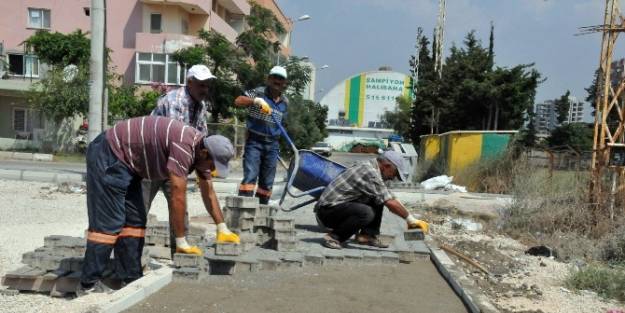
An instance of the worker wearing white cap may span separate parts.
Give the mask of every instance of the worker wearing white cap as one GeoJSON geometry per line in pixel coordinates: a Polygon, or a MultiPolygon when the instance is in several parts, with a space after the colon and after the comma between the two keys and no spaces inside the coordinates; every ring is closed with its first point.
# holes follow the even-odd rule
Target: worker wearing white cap
{"type": "Polygon", "coordinates": [[[427,233],[430,225],[414,216],[395,198],[384,182],[396,178],[405,182],[407,169],[403,157],[396,151],[386,151],[375,160],[367,161],[352,167],[339,174],[324,190],[317,203],[315,210],[318,220],[331,230],[324,238],[323,245],[328,248],[341,249],[345,242],[354,235],[357,243],[382,248],[389,246],[379,240],[380,229],[384,205],[392,212],[405,220],[408,228],[418,228],[427,233]]]}
{"type": "MultiPolygon", "coordinates": [[[[161,116],[171,118],[182,122],[196,129],[204,136],[208,135],[207,122],[207,110],[212,82],[216,77],[211,72],[207,66],[199,64],[191,66],[187,71],[186,86],[181,87],[171,91],[157,100],[157,105],[150,115],[155,116],[161,116]]],[[[169,179],[162,180],[146,179],[142,182],[143,190],[143,196],[146,209],[149,211],[152,202],[159,190],[161,189],[169,205],[172,203],[171,194],[171,183],[169,179]]],[[[177,245],[175,240],[174,227],[170,224],[170,246],[172,258],[176,250],[177,245]]],[[[188,215],[185,215],[185,234],[188,229],[188,215]]]]}
{"type": "Polygon", "coordinates": [[[248,107],[247,126],[247,137],[243,159],[244,176],[239,188],[239,196],[257,196],[261,204],[267,204],[271,196],[276,169],[277,160],[279,155],[279,138],[281,134],[276,122],[281,123],[286,116],[288,101],[283,94],[287,85],[287,72],[285,68],[280,66],[275,66],[269,71],[266,86],[247,91],[243,95],[236,98],[234,103],[238,107],[248,107]]]}

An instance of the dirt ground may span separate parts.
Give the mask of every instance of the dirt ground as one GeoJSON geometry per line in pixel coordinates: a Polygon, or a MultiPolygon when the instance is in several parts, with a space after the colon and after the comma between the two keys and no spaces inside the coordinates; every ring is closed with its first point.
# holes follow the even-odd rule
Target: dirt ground
{"type": "Polygon", "coordinates": [[[144,313],[169,312],[218,312],[239,313],[262,312],[312,312],[333,312],[337,313],[366,312],[370,313],[407,312],[451,313],[467,311],[460,300],[442,278],[430,262],[426,261],[410,264],[386,265],[338,266],[308,267],[297,270],[240,274],[233,276],[212,276],[204,283],[173,283],[126,312],[144,313]]]}
{"type": "Polygon", "coordinates": [[[538,257],[524,254],[529,247],[508,237],[499,235],[488,227],[478,231],[469,231],[452,222],[454,217],[439,215],[431,211],[424,213],[424,218],[432,222],[431,233],[434,242],[445,244],[470,257],[489,271],[489,276],[456,256],[450,255],[456,264],[461,266],[467,276],[473,280],[480,290],[486,294],[494,305],[504,313],[604,313],[611,309],[625,309],[625,303],[603,299],[594,292],[585,290],[579,292],[566,289],[563,284],[567,276],[577,266],[575,262],[566,263],[552,258],[538,257]]]}

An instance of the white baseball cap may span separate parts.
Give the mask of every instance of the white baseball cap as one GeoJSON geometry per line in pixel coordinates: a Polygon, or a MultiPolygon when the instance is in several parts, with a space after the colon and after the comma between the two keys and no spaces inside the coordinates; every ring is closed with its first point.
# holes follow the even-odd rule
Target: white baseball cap
{"type": "Polygon", "coordinates": [[[383,153],[382,156],[389,161],[396,167],[401,181],[406,181],[407,168],[406,167],[404,159],[399,152],[394,151],[392,150],[388,150],[383,153]]]}
{"type": "Polygon", "coordinates": [[[275,66],[270,70],[269,75],[274,75],[282,77],[285,79],[287,79],[287,72],[285,68],[281,66],[275,66]]]}
{"type": "Polygon", "coordinates": [[[187,79],[191,77],[193,77],[196,79],[201,81],[211,79],[215,79],[216,77],[211,72],[208,67],[204,65],[199,64],[197,65],[193,65],[187,72],[187,79]]]}

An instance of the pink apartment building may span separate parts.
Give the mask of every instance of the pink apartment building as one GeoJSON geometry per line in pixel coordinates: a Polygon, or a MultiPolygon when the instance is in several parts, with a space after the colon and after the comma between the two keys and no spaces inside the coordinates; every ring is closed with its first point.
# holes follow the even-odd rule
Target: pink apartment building
{"type": "MultiPolygon", "coordinates": [[[[112,50],[111,59],[117,73],[123,75],[124,83],[147,84],[158,82],[174,85],[184,84],[185,70],[170,58],[171,54],[181,48],[190,46],[199,41],[195,35],[200,29],[217,31],[233,42],[245,26],[245,18],[250,12],[250,4],[245,0],[107,0],[107,31],[106,46],[112,50]]],[[[78,29],[88,32],[90,28],[90,0],[2,0],[0,4],[0,55],[9,65],[10,71],[0,67],[0,111],[0,137],[13,138],[14,148],[21,147],[17,143],[26,144],[14,139],[30,139],[31,144],[36,144],[38,131],[47,128],[45,119],[29,108],[21,93],[29,88],[33,81],[45,76],[46,65],[39,62],[37,56],[26,53],[21,43],[39,29],[68,33],[78,29]]],[[[281,11],[274,0],[257,0],[260,5],[270,9],[286,27],[288,33],[278,38],[283,44],[283,55],[289,55],[288,44],[292,23],[281,11]]],[[[0,148],[7,148],[7,140],[3,143],[0,139],[0,148]]]]}

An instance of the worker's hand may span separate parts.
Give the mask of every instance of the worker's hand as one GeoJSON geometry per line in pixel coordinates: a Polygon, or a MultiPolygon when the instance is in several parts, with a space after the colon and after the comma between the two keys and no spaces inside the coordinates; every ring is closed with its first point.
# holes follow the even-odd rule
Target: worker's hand
{"type": "Polygon", "coordinates": [[[238,235],[230,231],[225,223],[219,223],[217,226],[217,231],[216,242],[219,243],[233,243],[240,244],[240,239],[238,235]]]}
{"type": "Polygon", "coordinates": [[[190,246],[186,247],[176,247],[176,252],[179,253],[196,255],[201,256],[202,254],[202,252],[200,248],[196,246],[190,246]]]}
{"type": "Polygon", "coordinates": [[[422,220],[417,219],[411,214],[406,218],[407,226],[408,224],[408,229],[421,229],[425,235],[429,232],[429,224],[426,222],[422,220]]]}
{"type": "Polygon", "coordinates": [[[270,106],[263,98],[257,97],[253,100],[254,105],[255,105],[259,106],[262,113],[265,114],[271,114],[272,112],[272,110],[270,106]]]}

